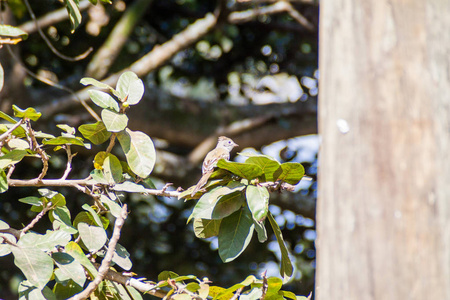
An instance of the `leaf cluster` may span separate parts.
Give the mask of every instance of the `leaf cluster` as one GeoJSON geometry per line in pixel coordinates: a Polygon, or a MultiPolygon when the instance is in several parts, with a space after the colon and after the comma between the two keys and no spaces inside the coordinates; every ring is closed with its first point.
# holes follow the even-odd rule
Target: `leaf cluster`
{"type": "MultiPolygon", "coordinates": [[[[267,241],[267,233],[264,220],[268,219],[279,244],[281,252],[281,274],[286,281],[293,275],[293,267],[280,229],[269,210],[269,191],[290,189],[301,180],[305,172],[302,164],[289,162],[281,164],[269,156],[254,154],[241,154],[248,157],[244,163],[226,161],[222,159],[217,164],[217,169],[206,186],[207,191],[200,197],[188,221],[194,219],[193,225],[196,236],[202,238],[218,237],[219,247],[219,255],[224,262],[230,262],[237,258],[249,244],[255,230],[260,243],[267,241]]],[[[180,194],[180,198],[189,199],[194,186],[180,194]]]]}

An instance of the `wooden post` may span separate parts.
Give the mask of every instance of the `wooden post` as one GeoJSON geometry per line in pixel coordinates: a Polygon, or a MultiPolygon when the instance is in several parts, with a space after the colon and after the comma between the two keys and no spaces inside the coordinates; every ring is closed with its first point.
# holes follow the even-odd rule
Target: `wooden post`
{"type": "Polygon", "coordinates": [[[317,254],[316,299],[363,300],[450,299],[450,0],[323,0],[320,4],[320,57],[319,133],[322,139],[319,161],[319,196],[317,210],[317,254]]]}

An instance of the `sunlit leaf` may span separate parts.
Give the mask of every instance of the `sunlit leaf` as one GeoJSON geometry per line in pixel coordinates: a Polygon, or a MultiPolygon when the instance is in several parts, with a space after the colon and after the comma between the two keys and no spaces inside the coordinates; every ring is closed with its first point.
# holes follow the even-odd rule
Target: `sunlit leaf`
{"type": "Polygon", "coordinates": [[[288,163],[282,163],[281,167],[283,171],[282,173],[277,179],[293,185],[297,184],[303,177],[305,173],[304,167],[299,163],[286,162],[288,163]]]}
{"type": "Polygon", "coordinates": [[[254,220],[253,219],[255,227],[255,231],[257,232],[258,240],[260,243],[264,243],[267,239],[267,232],[264,223],[264,221],[259,222],[254,220]]]}
{"type": "Polygon", "coordinates": [[[254,225],[250,211],[246,208],[242,208],[242,209],[223,219],[220,226],[218,239],[219,241],[219,255],[224,262],[230,262],[239,256],[245,249],[248,245],[252,237],[254,229],[254,225]]]}
{"type": "Polygon", "coordinates": [[[0,24],[0,36],[4,36],[15,37],[21,36],[24,39],[26,39],[28,35],[29,34],[17,27],[15,27],[10,25],[0,24]]]}
{"type": "Polygon", "coordinates": [[[267,216],[276,237],[280,248],[281,254],[281,265],[280,272],[281,276],[285,279],[282,281],[286,282],[290,279],[293,273],[293,268],[292,263],[290,259],[288,250],[284,242],[284,241],[281,230],[272,215],[269,210],[267,216]]]}
{"type": "Polygon", "coordinates": [[[97,213],[89,204],[86,203],[82,205],[82,208],[90,213],[93,218],[94,222],[95,220],[95,225],[99,226],[103,226],[102,222],[98,214],[97,213]]]}
{"type": "Polygon", "coordinates": [[[194,219],[193,226],[194,234],[199,238],[207,238],[211,237],[216,236],[219,234],[219,230],[221,221],[221,219],[217,220],[197,219],[194,219]]]}
{"type": "Polygon", "coordinates": [[[132,192],[139,193],[144,193],[146,192],[146,188],[143,186],[139,184],[129,181],[125,181],[125,182],[118,184],[117,184],[112,188],[116,191],[132,192]]]}
{"type": "Polygon", "coordinates": [[[65,144],[71,145],[75,145],[85,147],[85,145],[81,139],[82,138],[74,137],[68,137],[60,136],[55,138],[49,139],[44,139],[42,142],[43,144],[48,145],[67,145],[65,144]]]}
{"type": "Polygon", "coordinates": [[[107,241],[107,236],[105,231],[102,227],[91,225],[86,224],[88,223],[80,222],[77,227],[80,234],[82,240],[85,245],[90,252],[96,252],[104,246],[107,241]]]}
{"type": "Polygon", "coordinates": [[[7,223],[1,220],[0,221],[0,230],[7,229],[11,228],[10,227],[7,223]]]}
{"type": "Polygon", "coordinates": [[[30,147],[29,143],[26,140],[15,138],[11,139],[7,142],[9,148],[14,149],[21,149],[26,150],[24,149],[29,149],[30,147]]]}
{"type": "Polygon", "coordinates": [[[141,79],[139,79],[137,75],[130,71],[125,72],[119,77],[118,82],[116,87],[122,101],[127,97],[126,100],[128,104],[133,105],[138,104],[141,99],[144,93],[144,85],[141,79]]]}
{"type": "Polygon", "coordinates": [[[121,209],[122,209],[120,205],[114,201],[110,199],[105,195],[101,195],[100,198],[101,202],[108,208],[113,216],[117,218],[118,217],[119,217],[121,213],[121,209]]]}
{"type": "Polygon", "coordinates": [[[125,129],[128,123],[128,118],[125,114],[121,113],[118,113],[108,109],[103,109],[101,113],[101,117],[104,124],[107,130],[111,132],[119,132],[125,129]]]}
{"type": "Polygon", "coordinates": [[[137,175],[143,178],[147,177],[151,172],[155,164],[156,157],[156,153],[154,145],[152,141],[149,136],[142,132],[138,131],[132,131],[128,129],[124,131],[120,132],[117,136],[121,146],[125,154],[128,163],[132,171],[137,175]]]}
{"type": "MultiPolygon", "coordinates": [[[[83,289],[83,287],[73,281],[73,280],[69,280],[63,283],[56,282],[53,288],[53,291],[56,296],[58,300],[61,299],[68,299],[70,298],[76,294],[80,293],[83,289]]],[[[92,296],[91,299],[93,299],[92,296]]]]}
{"type": "Polygon", "coordinates": [[[101,91],[95,90],[90,90],[88,92],[91,99],[96,105],[102,108],[109,108],[114,110],[119,113],[119,106],[116,100],[107,93],[101,91]]]}
{"type": "MultiPolygon", "coordinates": [[[[215,195],[208,198],[208,193],[202,196],[194,208],[192,215],[192,217],[196,218],[209,219],[221,219],[228,216],[236,211],[241,207],[245,200],[243,194],[239,191],[236,192],[226,187],[219,187],[214,189],[209,193],[215,195]],[[211,198],[213,198],[214,202],[211,202],[211,198]],[[220,197],[218,201],[215,200],[220,197]],[[220,194],[221,191],[224,194],[220,194]]],[[[241,191],[244,187],[243,185],[241,191]]]]}
{"type": "Polygon", "coordinates": [[[248,180],[253,179],[263,174],[262,170],[259,166],[254,164],[240,163],[227,161],[223,159],[222,159],[217,162],[217,167],[227,170],[243,178],[250,179],[248,180]]]}
{"type": "Polygon", "coordinates": [[[68,254],[69,254],[82,265],[85,267],[90,274],[91,277],[95,278],[97,275],[97,270],[92,263],[86,256],[78,244],[74,242],[70,242],[66,245],[65,249],[68,254]]]}
{"type": "Polygon", "coordinates": [[[256,276],[250,275],[243,281],[237,284],[235,284],[229,288],[226,289],[222,291],[213,298],[214,299],[221,299],[225,296],[226,297],[230,295],[233,295],[234,292],[241,288],[243,288],[249,286],[257,280],[256,276]]]}
{"type": "MultiPolygon", "coordinates": [[[[5,242],[1,243],[0,244],[0,257],[5,256],[11,253],[11,246],[5,242]]],[[[14,244],[18,241],[17,240],[14,236],[14,235],[7,233],[0,233],[0,241],[6,240],[13,244],[14,244]]]]}
{"type": "Polygon", "coordinates": [[[62,282],[66,281],[71,279],[79,285],[83,286],[86,280],[86,277],[84,269],[81,264],[77,261],[70,254],[61,252],[56,252],[51,255],[58,267],[55,271],[55,275],[57,279],[57,281],[62,282]]]}
{"type": "Polygon", "coordinates": [[[85,124],[81,125],[78,129],[83,136],[94,144],[97,145],[101,144],[105,142],[110,138],[111,134],[106,128],[103,122],[101,121],[96,122],[98,123],[90,124],[85,124]]]}
{"type": "Polygon", "coordinates": [[[80,81],[80,83],[86,86],[87,85],[91,85],[101,89],[106,89],[110,91],[116,96],[118,97],[119,95],[120,94],[116,91],[110,86],[102,82],[95,80],[96,79],[85,77],[87,78],[82,78],[80,81]]]}
{"type": "Polygon", "coordinates": [[[125,270],[130,270],[132,266],[132,262],[130,258],[130,254],[122,245],[118,244],[117,243],[115,250],[112,260],[115,263],[125,270]]]}
{"type": "Polygon", "coordinates": [[[260,186],[248,185],[246,191],[246,195],[248,206],[250,210],[255,221],[260,222],[264,220],[266,216],[268,211],[269,197],[269,193],[266,187],[260,186]]]}
{"type": "Polygon", "coordinates": [[[8,182],[5,171],[2,169],[0,169],[0,193],[3,193],[7,191],[8,189],[8,182]]]}
{"type": "Polygon", "coordinates": [[[73,33],[77,27],[78,27],[81,22],[82,17],[79,9],[76,0],[65,0],[67,10],[68,10],[70,22],[71,22],[72,28],[71,32],[73,33]]]}
{"type": "Polygon", "coordinates": [[[282,172],[282,170],[280,166],[280,163],[272,158],[267,157],[267,156],[262,155],[260,156],[253,156],[247,159],[245,162],[257,165],[262,169],[264,178],[264,181],[275,181],[279,176],[282,172]]]}
{"type": "Polygon", "coordinates": [[[103,163],[103,172],[105,177],[109,184],[113,184],[121,182],[123,178],[122,172],[123,172],[121,164],[118,158],[114,155],[109,153],[107,157],[105,159],[103,163]]]}
{"type": "Polygon", "coordinates": [[[14,111],[14,116],[20,118],[27,118],[33,121],[36,121],[41,117],[42,113],[38,112],[33,108],[31,107],[24,109],[24,110],[15,105],[12,105],[12,107],[14,111]]]}
{"type": "Polygon", "coordinates": [[[21,161],[26,154],[27,156],[27,152],[24,150],[19,149],[15,149],[13,150],[12,150],[8,153],[2,156],[0,156],[0,169],[3,169],[10,165],[13,165],[21,161]]]}
{"type": "Polygon", "coordinates": [[[57,298],[49,287],[45,286],[42,290],[27,280],[23,280],[20,284],[18,288],[19,295],[18,299],[21,300],[26,300],[30,299],[37,300],[57,300],[57,298]]]}
{"type": "Polygon", "coordinates": [[[19,241],[18,245],[26,247],[33,247],[40,250],[44,251],[48,251],[53,250],[57,246],[64,246],[70,241],[71,235],[66,232],[58,230],[58,231],[49,231],[45,235],[29,232],[22,236],[19,241]]]}
{"type": "Polygon", "coordinates": [[[48,255],[41,251],[35,248],[19,247],[10,247],[11,250],[14,256],[14,262],[17,267],[21,270],[27,279],[31,284],[43,289],[50,279],[52,275],[53,271],[53,261],[48,255]]]}

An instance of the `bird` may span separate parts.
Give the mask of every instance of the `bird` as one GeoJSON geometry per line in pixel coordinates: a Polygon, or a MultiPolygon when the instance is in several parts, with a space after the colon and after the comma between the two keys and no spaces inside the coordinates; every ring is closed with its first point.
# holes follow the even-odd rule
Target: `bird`
{"type": "Polygon", "coordinates": [[[218,137],[218,142],[215,148],[208,153],[205,158],[202,165],[202,176],[195,187],[191,195],[192,198],[206,183],[209,178],[213,172],[215,167],[217,166],[217,162],[221,159],[229,160],[230,156],[230,153],[234,147],[239,146],[230,138],[223,136],[218,137]]]}

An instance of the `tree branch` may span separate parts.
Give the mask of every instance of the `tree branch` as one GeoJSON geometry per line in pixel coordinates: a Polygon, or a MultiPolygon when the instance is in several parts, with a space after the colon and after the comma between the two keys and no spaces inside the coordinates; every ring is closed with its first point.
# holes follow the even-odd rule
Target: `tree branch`
{"type": "MultiPolygon", "coordinates": [[[[18,27],[29,34],[36,32],[40,28],[44,28],[62,21],[68,19],[69,15],[66,8],[62,8],[49,13],[44,15],[36,20],[37,22],[33,20],[26,22],[18,27]]],[[[87,9],[91,5],[89,0],[81,0],[78,6],[80,11],[87,9]]]]}
{"type": "Polygon", "coordinates": [[[97,287],[102,281],[105,277],[107,273],[115,251],[116,246],[120,237],[120,232],[123,226],[128,213],[127,210],[127,205],[124,203],[120,214],[116,219],[114,228],[112,236],[108,245],[108,249],[104,258],[98,270],[98,274],[94,280],[80,293],[75,295],[69,299],[75,300],[79,300],[88,298],[91,294],[97,287]]]}

